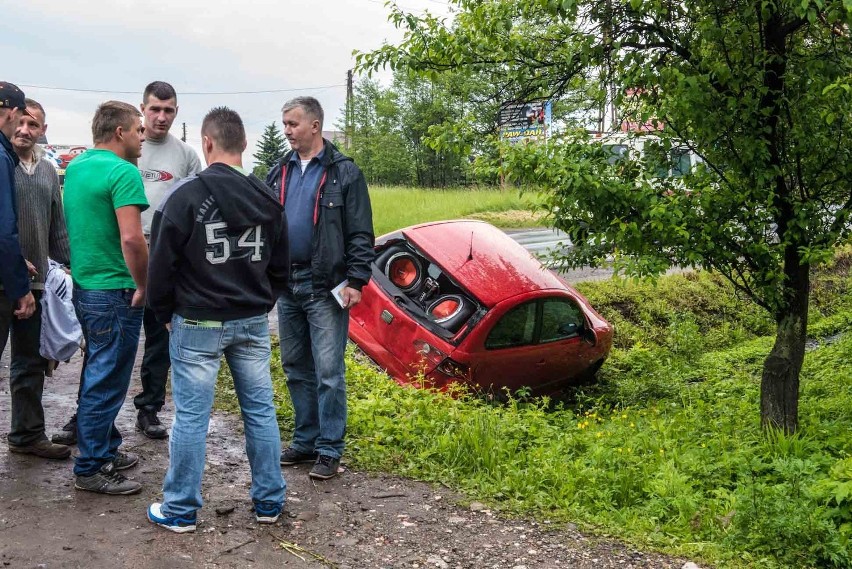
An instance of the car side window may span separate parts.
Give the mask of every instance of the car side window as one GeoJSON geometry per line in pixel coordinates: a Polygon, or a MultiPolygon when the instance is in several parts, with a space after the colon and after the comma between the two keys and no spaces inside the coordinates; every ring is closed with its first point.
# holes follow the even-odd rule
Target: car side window
{"type": "Polygon", "coordinates": [[[532,301],[518,306],[510,310],[494,325],[487,338],[485,344],[486,349],[497,349],[527,345],[533,342],[536,320],[536,302],[532,301]]]}
{"type": "Polygon", "coordinates": [[[585,325],[585,319],[582,311],[579,306],[567,299],[545,299],[542,306],[542,324],[539,342],[544,343],[557,340],[575,337],[581,334],[585,325]]]}

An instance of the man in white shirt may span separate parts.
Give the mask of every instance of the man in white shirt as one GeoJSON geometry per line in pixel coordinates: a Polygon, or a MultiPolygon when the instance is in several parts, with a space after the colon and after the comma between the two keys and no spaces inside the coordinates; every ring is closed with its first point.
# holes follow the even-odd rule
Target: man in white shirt
{"type": "MultiPolygon", "coordinates": [[[[143,114],[146,136],[138,166],[145,188],[145,193],[151,207],[142,214],[143,233],[149,238],[153,214],[174,182],[202,171],[202,166],[197,154],[189,145],[169,133],[178,111],[176,92],[170,83],[155,81],[145,87],[140,108],[143,114]]],[[[137,428],[149,438],[160,439],[167,437],[167,431],[157,416],[165,401],[166,383],[170,365],[169,350],[169,334],[164,325],[158,323],[153,313],[146,307],[144,317],[145,343],[140,375],[143,391],[134,397],[134,405],[138,411],[137,428]]]]}

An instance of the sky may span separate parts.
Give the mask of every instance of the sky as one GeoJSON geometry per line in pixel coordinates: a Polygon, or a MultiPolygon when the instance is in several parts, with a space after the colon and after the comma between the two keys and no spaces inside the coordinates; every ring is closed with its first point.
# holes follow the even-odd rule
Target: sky
{"type": "MultiPolygon", "coordinates": [[[[314,95],[325,108],[325,130],[334,130],[345,103],[347,70],[354,66],[353,50],[368,51],[387,43],[399,43],[403,34],[387,21],[389,10],[382,0],[327,0],[318,2],[286,0],[244,0],[238,3],[213,0],[174,0],[167,2],[128,0],[30,0],[24,3],[4,2],[0,45],[4,54],[0,79],[17,84],[28,97],[38,100],[47,109],[48,141],[53,144],[91,144],[91,117],[102,101],[114,99],[138,105],[145,85],[154,80],[169,81],[177,90],[179,111],[171,133],[179,137],[185,121],[188,142],[200,153],[200,124],[208,109],[224,104],[240,113],[247,131],[248,148],[243,161],[251,168],[257,142],[267,124],[281,121],[280,109],[285,101],[298,95],[314,95]]],[[[446,0],[396,0],[401,7],[416,14],[426,10],[439,16],[450,13],[446,0]]],[[[386,83],[391,75],[385,71],[376,77],[386,83]]]]}

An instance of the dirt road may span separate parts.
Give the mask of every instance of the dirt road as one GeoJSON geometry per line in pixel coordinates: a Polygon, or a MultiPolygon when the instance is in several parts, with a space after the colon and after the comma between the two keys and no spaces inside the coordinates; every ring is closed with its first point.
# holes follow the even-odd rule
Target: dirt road
{"type": "MultiPolygon", "coordinates": [[[[142,494],[126,497],[107,497],[73,489],[72,460],[50,461],[8,452],[4,436],[0,446],[0,567],[35,568],[291,567],[296,568],[537,568],[681,568],[685,561],[650,553],[643,553],[614,542],[590,538],[569,527],[554,528],[550,524],[500,518],[481,504],[463,504],[458,496],[446,489],[414,481],[350,470],[333,480],[313,483],[307,476],[309,464],[284,469],[288,487],[287,515],[272,526],[259,526],[254,520],[248,495],[249,471],[244,452],[240,417],[215,413],[211,423],[207,449],[208,461],[204,481],[205,506],[200,513],[197,533],[176,535],[150,524],[144,515],[148,503],[161,499],[161,486],[168,460],[167,442],[148,440],[134,429],[135,412],[128,396],[117,423],[125,437],[125,449],[140,454],[140,464],[125,474],[145,484],[142,494]]],[[[73,411],[81,358],[77,357],[47,380],[44,397],[49,435],[57,431],[73,411]]],[[[0,362],[0,431],[5,435],[9,426],[8,351],[0,362]]],[[[139,390],[138,367],[133,376],[130,396],[139,390]]],[[[169,399],[163,417],[170,425],[173,408],[169,399]]]]}

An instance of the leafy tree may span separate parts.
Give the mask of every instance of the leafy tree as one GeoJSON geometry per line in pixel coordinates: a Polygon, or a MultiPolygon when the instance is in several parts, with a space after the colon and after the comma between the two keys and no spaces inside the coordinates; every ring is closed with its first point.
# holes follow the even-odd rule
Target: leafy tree
{"type": "Polygon", "coordinates": [[[361,166],[369,182],[376,183],[417,185],[423,187],[443,187],[465,183],[471,171],[468,158],[477,140],[483,139],[473,131],[460,138],[458,125],[471,123],[466,120],[471,90],[464,74],[448,74],[426,79],[401,70],[395,73],[392,84],[386,89],[368,78],[361,79],[355,86],[352,108],[352,128],[349,152],[361,166]]]}
{"type": "Polygon", "coordinates": [[[431,137],[440,131],[438,125],[455,124],[463,112],[463,103],[459,98],[457,89],[451,74],[430,80],[405,72],[396,72],[394,78],[393,89],[397,92],[402,110],[401,117],[401,130],[412,155],[416,185],[423,187],[442,187],[462,183],[466,178],[468,167],[468,148],[460,145],[455,147],[439,144],[431,137]]]}
{"type": "Polygon", "coordinates": [[[263,134],[257,145],[257,151],[253,156],[256,161],[256,165],[252,172],[263,180],[268,172],[276,163],[289,149],[289,144],[279,129],[277,123],[273,122],[266,126],[263,134]]]}
{"type": "Polygon", "coordinates": [[[263,164],[256,164],[252,171],[255,176],[261,180],[265,180],[265,179],[269,172],[270,168],[263,164]]]}
{"type": "Polygon", "coordinates": [[[619,271],[632,276],[654,276],[675,264],[716,270],[775,317],[776,341],[764,364],[761,386],[762,424],[792,432],[797,429],[799,377],[805,351],[811,266],[827,259],[835,245],[847,236],[852,194],[852,150],[849,122],[852,117],[852,4],[847,0],[769,0],[757,3],[738,0],[452,0],[459,7],[453,21],[409,14],[392,5],[391,20],[406,31],[402,44],[356,55],[360,69],[411,69],[428,76],[459,69],[494,77],[504,101],[552,98],[572,108],[595,109],[613,100],[625,121],[660,126],[645,151],[615,162],[603,147],[591,144],[586,133],[569,130],[560,141],[504,149],[503,165],[509,177],[546,189],[554,225],[568,233],[577,246],[566,261],[571,265],[596,264],[611,255],[619,271]],[[682,146],[701,156],[704,164],[680,180],[658,176],[666,156],[682,146]]]}
{"type": "Polygon", "coordinates": [[[400,124],[401,109],[395,92],[389,89],[384,89],[375,81],[365,79],[356,83],[352,104],[353,127],[350,137],[349,153],[360,167],[369,183],[397,184],[411,184],[413,179],[412,161],[408,146],[401,133],[400,124]]]}

